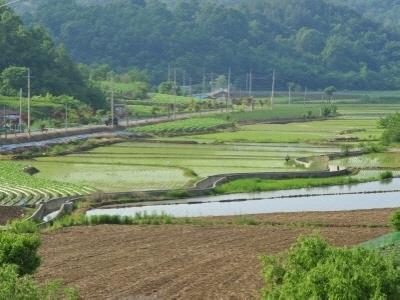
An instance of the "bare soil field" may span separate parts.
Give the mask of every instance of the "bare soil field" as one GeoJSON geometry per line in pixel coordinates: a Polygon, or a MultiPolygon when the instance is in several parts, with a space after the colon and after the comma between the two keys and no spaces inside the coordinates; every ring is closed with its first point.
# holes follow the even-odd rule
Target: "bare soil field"
{"type": "Polygon", "coordinates": [[[5,224],[9,221],[13,219],[21,217],[24,215],[24,211],[23,209],[18,207],[0,206],[0,225],[4,225],[5,224]]]}
{"type": "Polygon", "coordinates": [[[226,224],[216,225],[203,225],[124,226],[118,225],[109,225],[69,228],[42,234],[43,243],[40,250],[43,262],[36,277],[41,281],[61,279],[68,285],[77,287],[83,299],[249,299],[258,298],[262,284],[261,267],[259,256],[265,254],[276,254],[289,248],[299,235],[312,233],[317,230],[332,243],[337,246],[354,245],[387,233],[390,229],[384,226],[393,210],[382,210],[328,213],[307,213],[260,215],[252,217],[267,222],[278,222],[285,225],[231,225],[232,217],[218,219],[226,224]],[[321,226],[293,226],[293,222],[317,223],[322,221],[326,223],[321,226]]]}

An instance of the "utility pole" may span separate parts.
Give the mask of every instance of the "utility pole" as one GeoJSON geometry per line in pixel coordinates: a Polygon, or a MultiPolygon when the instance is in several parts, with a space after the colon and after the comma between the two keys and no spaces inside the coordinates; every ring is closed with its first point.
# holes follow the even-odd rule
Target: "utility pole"
{"type": "Polygon", "coordinates": [[[227,90],[228,95],[226,105],[226,111],[228,111],[228,106],[230,101],[231,95],[230,96],[231,80],[231,68],[229,68],[228,77],[228,92],[227,90]]]}
{"type": "Polygon", "coordinates": [[[177,75],[176,68],[174,68],[174,90],[176,88],[177,84],[177,75]]]}
{"type": "Polygon", "coordinates": [[[65,107],[65,129],[67,132],[68,126],[68,105],[66,102],[65,107]]]}
{"type": "Polygon", "coordinates": [[[168,66],[168,82],[171,82],[171,67],[169,63],[168,66]]]}
{"type": "Polygon", "coordinates": [[[252,85],[253,81],[252,83],[253,80],[252,71],[250,71],[249,76],[249,97],[252,97],[252,85]]]}
{"type": "Polygon", "coordinates": [[[252,87],[253,83],[253,78],[252,71],[250,71],[249,78],[249,95],[251,102],[251,109],[253,112],[254,106],[252,93],[253,85],[252,87]]]}
{"type": "Polygon", "coordinates": [[[30,68],[28,68],[28,100],[27,98],[28,104],[28,122],[27,126],[28,130],[28,134],[30,137],[31,133],[31,111],[30,107],[31,95],[31,75],[30,68]]]}
{"type": "Polygon", "coordinates": [[[203,72],[202,87],[202,92],[203,94],[206,93],[206,76],[205,71],[203,68],[203,72]]]}
{"type": "Polygon", "coordinates": [[[112,128],[114,128],[114,77],[112,74],[112,82],[111,99],[111,120],[112,128]]]}
{"type": "Polygon", "coordinates": [[[20,106],[19,109],[19,131],[21,134],[22,128],[22,88],[20,88],[19,97],[20,106]]]}
{"type": "Polygon", "coordinates": [[[270,101],[271,107],[270,107],[272,110],[274,101],[275,87],[275,70],[273,70],[272,86],[271,93],[271,99],[270,101]]]}
{"type": "Polygon", "coordinates": [[[189,94],[191,98],[192,96],[192,79],[193,78],[189,77],[189,94]]]}

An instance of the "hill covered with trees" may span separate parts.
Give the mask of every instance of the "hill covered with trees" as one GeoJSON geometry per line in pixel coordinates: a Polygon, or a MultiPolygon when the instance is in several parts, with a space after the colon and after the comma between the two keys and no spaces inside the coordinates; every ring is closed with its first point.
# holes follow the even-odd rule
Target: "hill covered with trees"
{"type": "MultiPolygon", "coordinates": [[[[104,102],[104,97],[100,90],[90,84],[81,73],[77,65],[72,61],[64,47],[60,46],[55,46],[50,36],[41,28],[32,28],[24,27],[19,17],[10,9],[6,7],[1,7],[0,12],[0,93],[1,95],[15,96],[22,87],[26,96],[28,68],[30,69],[32,77],[32,95],[45,94],[49,93],[55,95],[67,95],[72,96],[94,107],[101,107],[104,102]]],[[[5,3],[0,0],[0,4],[5,3]]]]}
{"type": "Polygon", "coordinates": [[[387,28],[393,30],[400,31],[400,21],[399,17],[400,11],[400,0],[384,0],[386,1],[378,0],[331,0],[337,3],[348,6],[368,18],[375,21],[383,24],[387,28]]]}
{"type": "Polygon", "coordinates": [[[237,1],[222,1],[225,5],[209,1],[180,1],[136,0],[92,1],[74,0],[56,1],[42,0],[32,14],[24,14],[24,20],[29,24],[37,24],[45,26],[58,43],[64,44],[74,58],[86,64],[108,64],[114,69],[122,71],[135,67],[148,70],[154,84],[167,79],[168,64],[177,68],[178,79],[188,82],[189,77],[195,82],[201,82],[204,74],[210,77],[220,74],[227,74],[230,67],[235,85],[244,87],[247,73],[252,69],[255,88],[269,88],[273,70],[277,70],[278,88],[286,88],[289,82],[313,89],[321,89],[332,84],[342,89],[400,89],[400,35],[378,23],[370,20],[354,10],[344,6],[319,0],[271,0],[237,1]]]}

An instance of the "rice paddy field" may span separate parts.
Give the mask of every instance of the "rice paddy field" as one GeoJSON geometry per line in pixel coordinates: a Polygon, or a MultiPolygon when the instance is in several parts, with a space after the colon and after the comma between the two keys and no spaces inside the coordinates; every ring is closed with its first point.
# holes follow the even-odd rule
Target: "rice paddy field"
{"type": "Polygon", "coordinates": [[[37,178],[23,172],[25,165],[20,163],[0,161],[0,205],[17,206],[34,205],[39,202],[62,197],[87,194],[95,191],[93,190],[95,189],[79,184],[66,183],[61,181],[56,181],[52,179],[37,178]]]}
{"type": "Polygon", "coordinates": [[[378,141],[383,130],[377,129],[377,119],[372,120],[364,119],[352,119],[338,118],[336,119],[322,121],[300,122],[285,124],[260,124],[240,126],[239,130],[235,131],[181,137],[174,140],[189,140],[201,142],[223,142],[268,143],[309,143],[313,144],[317,143],[330,143],[338,140],[355,139],[359,141],[378,141]]]}
{"type": "Polygon", "coordinates": [[[41,171],[35,176],[46,179],[57,178],[63,182],[78,183],[91,186],[104,191],[120,191],[166,189],[180,188],[190,186],[201,178],[217,174],[241,172],[292,171],[299,170],[292,166],[286,164],[285,158],[288,154],[292,158],[310,156],[340,150],[330,146],[311,146],[304,144],[295,145],[282,143],[272,144],[233,143],[223,144],[192,144],[170,143],[129,142],[94,149],[87,152],[59,157],[50,157],[38,158],[30,163],[41,171]]]}
{"type": "MultiPolygon", "coordinates": [[[[30,161],[22,162],[40,169],[39,173],[25,180],[21,174],[19,162],[7,162],[10,176],[1,178],[2,186],[6,185],[10,193],[2,193],[3,204],[16,204],[35,202],[41,195],[38,191],[46,195],[45,199],[77,193],[88,193],[94,190],[114,192],[167,189],[190,187],[201,179],[212,175],[229,173],[301,171],[300,167],[286,163],[286,157],[294,158],[315,156],[342,151],[343,144],[349,144],[356,148],[361,143],[378,143],[382,132],[377,126],[378,117],[398,110],[400,106],[390,105],[360,105],[350,104],[338,106],[340,115],[336,118],[327,120],[308,120],[285,124],[264,124],[261,120],[268,120],[280,114],[280,110],[286,110],[284,116],[299,116],[310,108],[295,104],[288,111],[286,105],[269,110],[249,112],[224,113],[218,116],[199,118],[155,125],[134,129],[150,132],[160,136],[146,140],[116,144],[97,148],[87,151],[63,156],[47,157],[38,157],[30,161]],[[203,134],[194,134],[190,128],[231,124],[235,123],[236,127],[213,133],[203,134]],[[174,131],[182,131],[187,135],[176,137],[161,137],[166,129],[174,131]],[[38,189],[34,194],[24,190],[38,189]],[[251,125],[246,125],[245,120],[251,121],[251,125]],[[20,179],[12,181],[13,176],[20,179]]],[[[376,177],[384,170],[392,170],[395,176],[400,175],[400,164],[398,147],[385,152],[343,159],[332,162],[337,165],[360,168],[361,172],[356,176],[362,179],[376,177]]],[[[313,111],[319,111],[318,106],[312,106],[313,111]]],[[[314,167],[321,168],[328,167],[320,165],[314,167]]]]}

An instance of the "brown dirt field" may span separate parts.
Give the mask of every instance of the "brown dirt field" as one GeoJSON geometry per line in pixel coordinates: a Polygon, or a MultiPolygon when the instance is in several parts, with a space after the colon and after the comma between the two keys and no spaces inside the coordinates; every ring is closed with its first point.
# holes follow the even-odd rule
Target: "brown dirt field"
{"type": "MultiPolygon", "coordinates": [[[[289,223],[294,221],[309,222],[329,221],[329,223],[348,224],[343,227],[331,227],[301,228],[289,226],[245,226],[223,224],[199,226],[190,225],[136,226],[105,225],[90,227],[81,227],[69,228],[43,234],[43,244],[40,250],[43,260],[37,276],[38,281],[61,279],[68,285],[77,286],[83,299],[247,299],[258,298],[262,282],[260,261],[258,257],[263,254],[275,254],[288,248],[299,235],[312,233],[316,229],[332,243],[339,246],[356,244],[379,236],[388,232],[388,228],[383,226],[393,210],[376,210],[355,212],[280,214],[254,216],[265,221],[277,220],[283,223],[289,223]],[[377,225],[378,227],[360,227],[359,225],[377,225]]],[[[218,219],[230,221],[231,217],[218,219]]]]}
{"type": "Polygon", "coordinates": [[[18,207],[0,206],[0,225],[3,225],[7,223],[7,221],[9,221],[13,219],[19,218],[23,216],[24,216],[24,211],[23,209],[18,207]]]}

